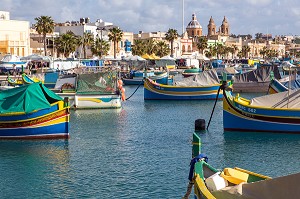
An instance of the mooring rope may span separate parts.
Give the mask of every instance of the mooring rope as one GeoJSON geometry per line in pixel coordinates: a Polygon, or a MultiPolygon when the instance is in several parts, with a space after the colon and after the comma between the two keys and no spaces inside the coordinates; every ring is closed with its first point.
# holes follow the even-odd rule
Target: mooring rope
{"type": "Polygon", "coordinates": [[[227,84],[227,82],[223,81],[222,85],[219,87],[216,98],[213,108],[211,115],[209,120],[208,125],[206,129],[208,130],[208,128],[210,124],[213,114],[215,109],[216,103],[218,99],[219,93],[221,89],[224,91],[227,84]]]}
{"type": "Polygon", "coordinates": [[[144,78],[143,81],[142,79],[140,83],[134,92],[127,98],[124,100],[127,100],[131,98],[136,92],[140,86],[140,84],[141,86],[144,81],[144,78]]]}
{"type": "Polygon", "coordinates": [[[193,181],[190,181],[188,185],[187,190],[185,194],[182,199],[189,199],[189,197],[192,191],[193,183],[194,185],[193,181]]]}

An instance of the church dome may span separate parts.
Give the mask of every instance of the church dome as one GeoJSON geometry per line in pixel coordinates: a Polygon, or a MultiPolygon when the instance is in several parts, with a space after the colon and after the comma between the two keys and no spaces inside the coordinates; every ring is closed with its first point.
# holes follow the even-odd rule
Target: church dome
{"type": "Polygon", "coordinates": [[[194,29],[198,28],[202,29],[202,27],[198,21],[197,22],[196,16],[194,13],[192,16],[192,19],[187,26],[187,28],[192,29],[190,28],[194,29]]]}

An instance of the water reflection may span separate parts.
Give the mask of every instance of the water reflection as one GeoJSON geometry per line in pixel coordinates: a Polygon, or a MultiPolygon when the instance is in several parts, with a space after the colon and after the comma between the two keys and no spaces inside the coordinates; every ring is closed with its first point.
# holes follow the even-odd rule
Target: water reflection
{"type": "Polygon", "coordinates": [[[47,196],[62,196],[67,193],[68,194],[73,191],[68,186],[71,176],[69,146],[68,140],[51,140],[33,141],[29,140],[23,141],[14,141],[10,140],[8,141],[0,141],[0,159],[2,160],[0,163],[0,175],[5,181],[0,182],[0,188],[3,194],[13,198],[20,197],[19,193],[13,191],[14,187],[22,187],[26,192],[24,196],[34,196],[38,197],[40,195],[47,196]],[[45,184],[47,184],[47,189],[45,189],[45,184]],[[6,186],[10,184],[15,186],[6,186]],[[38,189],[40,190],[38,192],[34,191],[38,189]]]}
{"type": "Polygon", "coordinates": [[[234,132],[225,132],[224,135],[225,142],[224,143],[224,165],[229,166],[238,166],[247,169],[259,172],[273,177],[277,176],[286,175],[291,173],[295,173],[300,171],[300,167],[299,163],[300,155],[299,151],[300,149],[300,135],[282,134],[268,133],[234,132]],[[295,165],[292,167],[289,165],[295,165]]]}

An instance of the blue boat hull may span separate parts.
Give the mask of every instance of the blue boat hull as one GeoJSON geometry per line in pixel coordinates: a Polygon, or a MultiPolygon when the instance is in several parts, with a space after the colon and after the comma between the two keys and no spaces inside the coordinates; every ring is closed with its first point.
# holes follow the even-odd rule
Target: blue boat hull
{"type": "MultiPolygon", "coordinates": [[[[153,82],[148,79],[146,79],[144,85],[144,99],[147,100],[206,100],[210,99],[212,100],[216,99],[218,90],[220,86],[221,85],[217,85],[198,87],[181,87],[166,85],[158,84],[153,82]]],[[[220,100],[223,96],[222,91],[220,91],[218,98],[220,100]]]]}
{"type": "Polygon", "coordinates": [[[284,109],[280,110],[269,108],[252,107],[238,103],[233,100],[232,96],[227,96],[226,91],[223,100],[223,125],[225,131],[235,131],[258,132],[263,132],[286,133],[291,133],[300,134],[300,111],[296,109],[284,109]]]}
{"type": "Polygon", "coordinates": [[[0,139],[32,139],[39,138],[37,139],[56,138],[69,138],[69,107],[65,107],[61,101],[54,104],[48,109],[39,110],[32,113],[24,113],[8,114],[0,115],[0,139]]]}
{"type": "Polygon", "coordinates": [[[133,79],[127,78],[123,78],[122,80],[124,85],[138,85],[143,84],[143,80],[144,82],[143,78],[131,78],[133,79]]]}

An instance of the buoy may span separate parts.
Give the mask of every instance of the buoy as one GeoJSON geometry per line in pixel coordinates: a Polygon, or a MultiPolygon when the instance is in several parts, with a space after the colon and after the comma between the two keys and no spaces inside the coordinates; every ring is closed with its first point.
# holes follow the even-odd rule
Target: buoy
{"type": "Polygon", "coordinates": [[[125,101],[126,100],[125,93],[125,88],[122,88],[121,93],[121,97],[122,101],[125,101]]]}
{"type": "Polygon", "coordinates": [[[198,131],[205,130],[205,120],[203,119],[198,119],[196,120],[195,121],[195,131],[198,131]]]}

